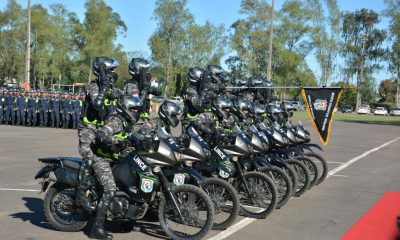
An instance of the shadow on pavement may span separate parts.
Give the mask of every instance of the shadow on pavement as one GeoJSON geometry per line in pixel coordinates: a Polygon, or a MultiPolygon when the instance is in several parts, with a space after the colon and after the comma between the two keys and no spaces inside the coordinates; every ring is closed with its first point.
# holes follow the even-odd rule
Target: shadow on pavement
{"type": "Polygon", "coordinates": [[[381,121],[376,121],[370,120],[372,121],[368,121],[362,120],[364,121],[352,120],[337,120],[340,121],[352,123],[368,124],[372,124],[387,125],[400,126],[400,119],[399,117],[399,121],[393,121],[389,122],[381,121]]]}
{"type": "Polygon", "coordinates": [[[28,197],[24,197],[22,198],[25,202],[25,206],[27,207],[28,211],[11,214],[10,216],[17,219],[20,219],[25,222],[28,221],[32,224],[41,228],[48,229],[52,230],[51,226],[47,221],[45,218],[43,211],[43,200],[39,198],[28,197]]]}
{"type": "MultiPolygon", "coordinates": [[[[26,211],[22,212],[15,213],[10,215],[10,217],[21,220],[25,222],[30,222],[31,224],[41,228],[50,230],[55,231],[47,221],[44,215],[43,210],[43,200],[40,198],[28,197],[24,197],[21,199],[25,201],[26,211]]],[[[158,217],[156,212],[149,211],[149,215],[148,213],[143,220],[138,221],[135,225],[140,226],[141,230],[140,232],[147,235],[161,239],[170,239],[166,234],[158,222],[158,217]]],[[[127,229],[118,222],[106,222],[105,226],[106,230],[112,233],[126,233],[131,231],[126,231],[127,229]]],[[[92,225],[92,221],[89,221],[88,225],[83,229],[83,233],[88,236],[90,232],[92,225]]]]}

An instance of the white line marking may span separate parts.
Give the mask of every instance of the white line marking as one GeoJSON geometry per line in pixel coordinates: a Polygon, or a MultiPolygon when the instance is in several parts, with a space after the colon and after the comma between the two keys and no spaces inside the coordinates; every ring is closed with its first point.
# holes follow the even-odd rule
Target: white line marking
{"type": "Polygon", "coordinates": [[[326,162],[328,163],[337,164],[341,164],[341,165],[345,163],[341,162],[329,161],[326,162]]]}
{"type": "MultiPolygon", "coordinates": [[[[210,238],[207,239],[210,240],[219,240],[224,239],[228,237],[238,231],[255,221],[258,219],[250,218],[245,218],[240,221],[223,231],[210,238]]],[[[374,152],[379,150],[396,141],[400,139],[400,137],[397,138],[392,140],[379,146],[368,151],[344,163],[340,166],[328,172],[328,175],[326,179],[338,172],[346,168],[355,162],[361,159],[374,152]]]]}
{"type": "Polygon", "coordinates": [[[347,178],[350,176],[344,175],[335,174],[331,176],[338,177],[343,177],[347,178]]]}
{"type": "Polygon", "coordinates": [[[379,150],[396,141],[400,139],[400,137],[399,137],[392,140],[377,147],[365,152],[362,154],[346,162],[342,165],[328,172],[328,174],[327,178],[328,178],[338,172],[348,167],[352,164],[365,157],[370,154],[379,150]]]}
{"type": "Polygon", "coordinates": [[[0,188],[0,191],[14,191],[29,192],[40,192],[40,190],[28,189],[21,189],[5,188],[0,188]]]}

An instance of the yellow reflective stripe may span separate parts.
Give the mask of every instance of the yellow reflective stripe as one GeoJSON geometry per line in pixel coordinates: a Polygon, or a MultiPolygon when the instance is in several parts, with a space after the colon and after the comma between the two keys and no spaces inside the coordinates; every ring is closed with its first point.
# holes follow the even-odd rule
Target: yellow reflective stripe
{"type": "Polygon", "coordinates": [[[104,122],[103,121],[99,121],[99,123],[96,119],[92,121],[91,121],[86,117],[84,117],[83,120],[85,123],[91,124],[95,125],[96,124],[100,126],[104,125],[104,122]]]}
{"type": "Polygon", "coordinates": [[[83,105],[83,101],[79,100],[79,106],[82,107],[83,105]]]}
{"type": "Polygon", "coordinates": [[[29,99],[28,97],[25,97],[25,101],[26,103],[30,100],[29,99]]]}
{"type": "Polygon", "coordinates": [[[188,113],[187,115],[186,113],[186,117],[189,119],[193,119],[197,117],[197,115],[192,115],[188,113]]]}
{"type": "Polygon", "coordinates": [[[209,108],[205,109],[204,108],[204,112],[211,112],[211,109],[209,108]]]}
{"type": "Polygon", "coordinates": [[[112,100],[106,99],[105,98],[104,103],[105,106],[116,105],[116,100],[112,100]]]}
{"type": "Polygon", "coordinates": [[[146,112],[142,112],[140,115],[141,118],[149,118],[149,114],[146,112]]]}
{"type": "Polygon", "coordinates": [[[128,137],[124,134],[126,133],[121,132],[112,136],[119,138],[120,139],[125,139],[128,137]]]}

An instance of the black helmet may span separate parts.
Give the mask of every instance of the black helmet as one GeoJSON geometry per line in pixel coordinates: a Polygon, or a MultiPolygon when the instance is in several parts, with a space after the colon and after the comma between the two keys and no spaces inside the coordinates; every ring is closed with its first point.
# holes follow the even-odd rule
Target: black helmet
{"type": "Polygon", "coordinates": [[[118,113],[122,114],[127,120],[133,123],[137,122],[138,121],[140,117],[140,113],[142,110],[143,104],[139,97],[127,95],[121,95],[117,103],[117,107],[116,108],[118,113]]]}
{"type": "Polygon", "coordinates": [[[221,66],[215,65],[208,65],[207,68],[207,72],[209,76],[222,83],[226,81],[227,79],[225,75],[225,73],[221,66]]]}
{"type": "Polygon", "coordinates": [[[144,69],[145,70],[150,68],[150,64],[147,60],[140,58],[132,58],[129,64],[128,70],[131,76],[132,75],[139,75],[142,69],[144,69]]]}
{"type": "Polygon", "coordinates": [[[273,86],[273,82],[270,80],[266,80],[266,82],[265,80],[263,85],[266,87],[272,87],[273,86]]]}
{"type": "Polygon", "coordinates": [[[234,78],[232,82],[232,85],[235,86],[239,87],[243,87],[247,86],[247,80],[243,78],[239,77],[235,78],[234,78]]]}
{"type": "Polygon", "coordinates": [[[254,114],[257,116],[264,116],[262,115],[266,114],[267,110],[265,105],[259,104],[255,105],[254,106],[254,114]]]}
{"type": "Polygon", "coordinates": [[[200,81],[202,80],[204,74],[204,70],[203,68],[195,67],[193,68],[189,68],[188,76],[190,84],[195,84],[195,85],[200,81]]]}
{"type": "Polygon", "coordinates": [[[113,58],[112,58],[105,56],[99,56],[95,58],[95,59],[92,63],[92,70],[94,74],[94,75],[99,76],[100,72],[101,65],[103,62],[107,70],[112,70],[119,66],[119,62],[113,58]]]}
{"type": "Polygon", "coordinates": [[[233,109],[236,115],[241,118],[245,119],[251,116],[253,116],[253,105],[251,101],[247,99],[243,98],[242,98],[235,101],[234,101],[233,105],[233,109]]]}
{"type": "Polygon", "coordinates": [[[213,113],[217,115],[217,117],[226,119],[229,118],[231,110],[232,110],[232,103],[229,99],[222,97],[218,97],[212,102],[212,106],[211,109],[213,113]]]}
{"type": "Polygon", "coordinates": [[[248,80],[249,87],[261,87],[263,84],[263,80],[261,78],[257,77],[250,77],[248,80]]]}
{"type": "Polygon", "coordinates": [[[166,124],[170,126],[174,127],[178,126],[179,122],[178,116],[177,115],[181,114],[181,109],[179,105],[173,102],[169,101],[164,101],[159,108],[159,109],[158,113],[161,120],[166,124]]]}

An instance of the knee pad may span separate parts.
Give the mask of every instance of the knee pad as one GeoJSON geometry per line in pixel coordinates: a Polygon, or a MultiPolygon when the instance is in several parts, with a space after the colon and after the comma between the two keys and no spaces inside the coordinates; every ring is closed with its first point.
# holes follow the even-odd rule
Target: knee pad
{"type": "Polygon", "coordinates": [[[106,205],[109,205],[114,197],[115,197],[116,191],[117,190],[106,190],[103,192],[103,196],[104,202],[106,205]]]}

